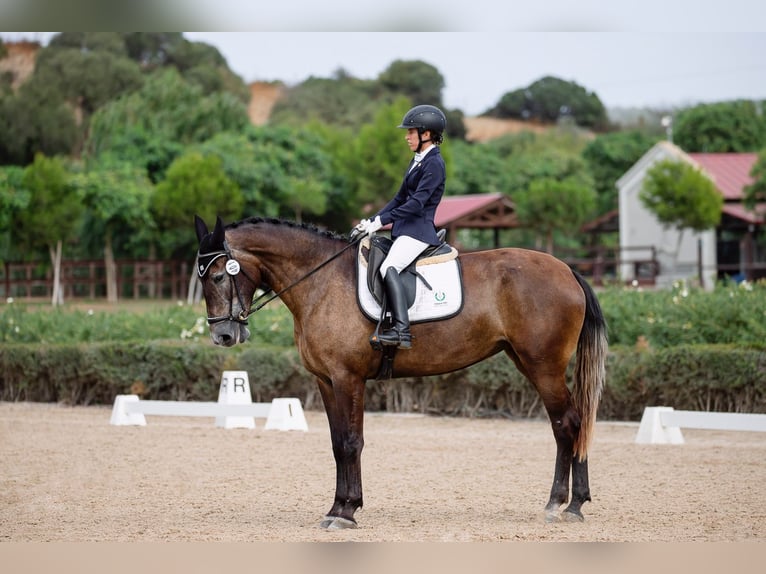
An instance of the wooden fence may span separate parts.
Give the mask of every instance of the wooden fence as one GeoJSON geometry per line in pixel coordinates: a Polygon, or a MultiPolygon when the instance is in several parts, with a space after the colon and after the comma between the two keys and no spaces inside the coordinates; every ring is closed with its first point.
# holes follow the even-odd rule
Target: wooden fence
{"type": "MultiPolygon", "coordinates": [[[[620,265],[629,264],[633,266],[635,280],[639,285],[654,286],[660,270],[656,249],[652,246],[627,248],[597,246],[569,251],[558,247],[555,255],[575,269],[597,286],[618,282],[620,265]]],[[[192,268],[192,263],[185,261],[117,260],[118,294],[121,299],[134,298],[183,300],[187,298],[192,268]]],[[[23,263],[5,262],[0,268],[0,298],[46,298],[52,296],[52,269],[48,262],[29,262],[23,263]]],[[[106,297],[105,266],[103,260],[81,260],[62,262],[62,282],[65,298],[97,299],[106,297]]],[[[743,278],[751,280],[766,277],[766,263],[756,263],[748,266],[719,264],[717,268],[719,275],[741,273],[743,278]]]]}
{"type": "Polygon", "coordinates": [[[595,284],[600,286],[606,283],[613,283],[619,280],[619,272],[621,265],[629,264],[633,267],[635,282],[640,285],[654,285],[660,270],[657,258],[657,249],[653,246],[624,248],[597,246],[590,248],[582,248],[576,251],[568,252],[563,249],[557,249],[556,256],[561,259],[595,284]]]}
{"type": "MultiPolygon", "coordinates": [[[[120,298],[185,299],[187,295],[191,270],[190,262],[177,261],[116,260],[118,293],[120,298]]],[[[0,296],[4,298],[11,297],[21,299],[48,298],[52,296],[53,277],[51,264],[39,262],[5,262],[0,269],[0,296]]],[[[65,298],[97,299],[106,297],[106,278],[104,260],[86,260],[70,261],[62,261],[62,276],[61,280],[65,298]]]]}

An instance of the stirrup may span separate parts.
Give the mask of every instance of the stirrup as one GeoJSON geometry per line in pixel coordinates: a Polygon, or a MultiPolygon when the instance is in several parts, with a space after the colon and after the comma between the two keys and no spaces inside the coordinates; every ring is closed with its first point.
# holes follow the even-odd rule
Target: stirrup
{"type": "Polygon", "coordinates": [[[403,349],[410,349],[412,345],[411,340],[412,338],[409,330],[401,332],[395,328],[383,332],[376,338],[378,343],[387,346],[394,346],[403,349]]]}
{"type": "Polygon", "coordinates": [[[383,351],[383,345],[380,340],[377,331],[369,337],[369,342],[373,350],[378,351],[383,351]]]}

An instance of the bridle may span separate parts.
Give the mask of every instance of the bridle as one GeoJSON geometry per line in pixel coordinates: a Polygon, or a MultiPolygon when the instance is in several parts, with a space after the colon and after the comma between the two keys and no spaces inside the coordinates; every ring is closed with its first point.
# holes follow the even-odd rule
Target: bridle
{"type": "Polygon", "coordinates": [[[239,284],[236,279],[236,275],[242,273],[252,284],[257,286],[255,281],[241,266],[233,257],[228,244],[224,239],[223,246],[223,250],[208,252],[203,254],[198,252],[197,262],[197,272],[200,279],[205,277],[213,263],[218,259],[222,257],[226,257],[225,269],[229,277],[230,292],[229,303],[229,311],[228,315],[213,317],[208,316],[207,321],[209,325],[225,321],[232,321],[244,325],[248,324],[249,311],[245,311],[246,307],[240,288],[239,284]],[[236,298],[240,306],[240,312],[236,317],[233,313],[234,303],[234,292],[236,292],[236,298]]]}
{"type": "Polygon", "coordinates": [[[250,276],[233,256],[230,248],[226,240],[223,241],[223,249],[204,253],[198,253],[197,260],[197,272],[200,279],[204,278],[212,264],[221,257],[226,257],[225,269],[230,279],[230,298],[228,315],[213,317],[207,316],[208,325],[226,321],[231,321],[247,326],[249,317],[282,294],[318,271],[337,258],[347,250],[361,241],[364,234],[352,239],[346,246],[300,278],[278,292],[274,293],[272,289],[264,284],[265,291],[252,301],[249,307],[245,305],[239,285],[236,280],[236,276],[241,274],[255,286],[259,286],[255,280],[250,276]],[[233,313],[234,303],[234,292],[236,292],[236,299],[240,306],[241,311],[236,317],[233,313]],[[259,303],[263,298],[267,299],[259,303]]]}

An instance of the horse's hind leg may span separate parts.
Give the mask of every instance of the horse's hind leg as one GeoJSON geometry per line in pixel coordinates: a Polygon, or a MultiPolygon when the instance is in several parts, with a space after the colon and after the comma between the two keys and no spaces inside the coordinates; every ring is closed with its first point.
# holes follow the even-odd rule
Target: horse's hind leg
{"type": "Polygon", "coordinates": [[[587,461],[578,461],[574,454],[574,447],[580,431],[581,419],[572,402],[571,395],[566,385],[565,373],[562,367],[560,374],[541,373],[540,370],[529,375],[530,380],[539,392],[549,417],[557,448],[553,482],[548,503],[545,507],[546,521],[559,521],[559,508],[569,500],[570,480],[570,471],[572,474],[572,500],[560,518],[567,520],[583,520],[581,505],[590,498],[588,479],[587,461]]]}
{"type": "Polygon", "coordinates": [[[550,420],[557,448],[553,482],[548,503],[545,508],[546,521],[555,521],[559,519],[558,513],[560,506],[569,500],[569,479],[574,457],[574,443],[579,429],[580,419],[568,399],[563,407],[559,405],[557,400],[555,407],[550,401],[543,397],[550,420]]]}
{"type": "Polygon", "coordinates": [[[584,502],[591,500],[589,487],[588,468],[587,457],[581,461],[575,456],[572,461],[572,500],[562,515],[565,520],[576,521],[583,521],[584,517],[581,511],[581,507],[584,502]]]}

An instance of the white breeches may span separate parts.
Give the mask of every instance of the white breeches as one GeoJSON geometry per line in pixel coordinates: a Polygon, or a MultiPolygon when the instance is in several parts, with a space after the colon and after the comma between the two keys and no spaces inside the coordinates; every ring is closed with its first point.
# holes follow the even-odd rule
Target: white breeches
{"type": "Polygon", "coordinates": [[[380,272],[384,279],[388,269],[393,268],[400,272],[417,258],[425,249],[429,247],[429,244],[418,240],[408,236],[402,235],[397,238],[393,243],[387,256],[381,265],[380,272]]]}

